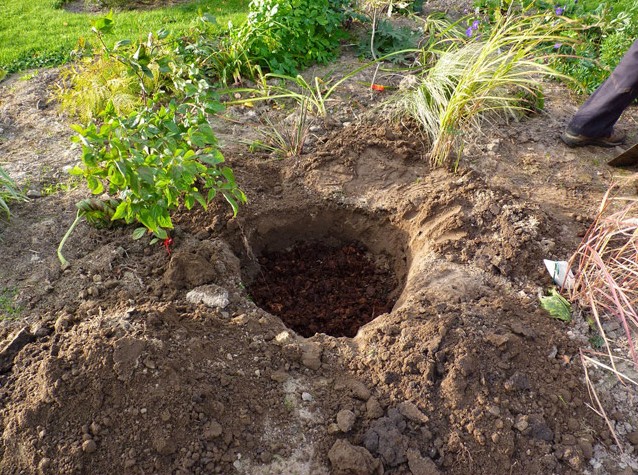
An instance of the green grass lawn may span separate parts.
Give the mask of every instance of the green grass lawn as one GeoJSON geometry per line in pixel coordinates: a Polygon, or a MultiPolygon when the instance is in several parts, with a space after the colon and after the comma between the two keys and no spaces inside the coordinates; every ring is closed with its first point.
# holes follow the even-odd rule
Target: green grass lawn
{"type": "MultiPolygon", "coordinates": [[[[91,20],[101,14],[72,13],[54,7],[56,0],[0,0],[0,68],[10,72],[22,70],[33,67],[60,64],[68,60],[69,52],[74,48],[81,37],[91,39],[91,20]]],[[[236,24],[243,22],[247,14],[249,0],[195,0],[191,2],[153,10],[115,12],[115,33],[108,39],[111,43],[124,38],[133,39],[164,28],[174,31],[182,31],[187,29],[197,17],[198,10],[209,12],[216,17],[220,25],[226,25],[230,19],[236,24]]]]}

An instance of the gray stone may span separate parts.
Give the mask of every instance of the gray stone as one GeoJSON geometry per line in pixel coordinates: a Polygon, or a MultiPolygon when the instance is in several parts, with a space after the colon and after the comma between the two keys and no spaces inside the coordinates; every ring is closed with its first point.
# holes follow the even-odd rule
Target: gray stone
{"type": "Polygon", "coordinates": [[[199,304],[201,303],[211,308],[217,308],[222,309],[228,306],[229,302],[229,295],[227,290],[214,284],[201,286],[196,288],[187,293],[186,298],[188,301],[194,304],[199,304]]]}

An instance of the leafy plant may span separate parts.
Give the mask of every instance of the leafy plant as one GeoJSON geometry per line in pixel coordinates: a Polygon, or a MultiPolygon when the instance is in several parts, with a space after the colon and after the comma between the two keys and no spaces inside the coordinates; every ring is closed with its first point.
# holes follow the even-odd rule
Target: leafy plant
{"type": "Polygon", "coordinates": [[[216,18],[209,14],[202,14],[199,18],[198,26],[192,32],[188,39],[179,43],[177,54],[183,56],[185,60],[197,65],[203,71],[210,80],[219,82],[224,85],[235,84],[240,84],[246,79],[254,79],[260,75],[260,69],[250,54],[250,46],[255,38],[260,35],[255,26],[245,23],[239,26],[234,25],[230,22],[226,30],[220,32],[216,18]]]}
{"type": "MultiPolygon", "coordinates": [[[[358,50],[360,55],[365,57],[374,59],[391,53],[414,49],[417,45],[417,37],[414,31],[407,27],[403,26],[395,26],[389,21],[384,19],[376,22],[376,29],[373,34],[365,35],[359,43],[358,50]]],[[[397,62],[403,61],[407,58],[406,54],[398,54],[390,57],[392,61],[397,62]]]]}
{"type": "Polygon", "coordinates": [[[494,12],[504,12],[516,9],[520,10],[533,9],[539,12],[552,12],[557,15],[572,19],[571,27],[560,33],[566,41],[556,41],[555,46],[555,54],[553,58],[548,58],[558,71],[575,79],[570,85],[591,93],[605,80],[638,35],[638,4],[632,0],[620,0],[612,2],[603,2],[592,0],[569,1],[557,4],[546,0],[478,0],[473,3],[478,10],[489,16],[494,12]]]}
{"type": "Polygon", "coordinates": [[[250,45],[250,55],[264,69],[275,73],[292,75],[296,74],[297,70],[314,63],[325,63],[335,58],[341,40],[347,38],[341,26],[346,18],[342,2],[331,0],[251,0],[247,22],[248,31],[253,35],[250,45]]]}
{"type": "Polygon", "coordinates": [[[8,203],[11,201],[25,201],[26,197],[18,190],[15,183],[4,170],[0,166],[0,210],[4,212],[7,218],[10,216],[10,211],[8,203]]]}
{"type": "Polygon", "coordinates": [[[541,307],[549,313],[552,317],[565,322],[571,322],[571,305],[557,290],[553,288],[549,290],[550,296],[544,296],[540,298],[541,307]]]}
{"type": "MultiPolygon", "coordinates": [[[[93,201],[88,208],[79,203],[76,219],[60,244],[58,255],[63,266],[68,265],[62,254],[63,245],[81,217],[97,223],[121,220],[127,223],[138,223],[142,225],[134,231],[133,237],[138,239],[149,232],[159,239],[168,239],[168,232],[172,227],[171,213],[181,205],[190,210],[197,202],[205,208],[219,192],[229,203],[236,215],[240,203],[246,202],[246,197],[236,184],[232,170],[223,165],[224,159],[217,145],[217,140],[207,120],[207,114],[218,112],[222,107],[200,69],[181,54],[169,55],[152,42],[151,34],[146,43],[122,42],[117,58],[139,82],[144,105],[127,116],[121,117],[111,101],[98,118],[99,122],[92,120],[86,126],[74,125],[77,136],[73,139],[82,144],[81,166],[74,167],[70,174],[85,177],[89,188],[94,195],[108,194],[109,199],[102,203],[93,201]],[[143,83],[149,77],[155,77],[151,67],[156,63],[160,81],[166,86],[150,95],[143,83]]],[[[105,16],[105,21],[98,20],[94,25],[97,35],[101,34],[113,26],[110,18],[105,16]]],[[[168,35],[156,35],[164,40],[168,35]]],[[[105,54],[111,54],[105,44],[105,54]]]]}
{"type": "MultiPolygon", "coordinates": [[[[210,126],[203,115],[194,116],[182,105],[172,102],[155,110],[146,108],[125,118],[118,117],[113,109],[106,111],[104,123],[100,126],[91,123],[85,128],[74,125],[74,129],[80,136],[76,139],[83,144],[82,167],[75,167],[71,173],[85,177],[92,194],[99,195],[105,191],[121,200],[111,220],[122,219],[128,223],[139,222],[160,239],[167,238],[167,229],[173,228],[169,213],[183,203],[188,210],[197,202],[205,207],[219,191],[237,212],[239,202],[245,201],[245,197],[237,187],[231,169],[220,165],[225,161],[217,147],[217,141],[210,126]],[[106,187],[102,179],[108,182],[106,187]]],[[[135,237],[141,237],[140,231],[136,230],[135,237]]]]}
{"type": "Polygon", "coordinates": [[[499,114],[516,118],[527,106],[518,97],[523,90],[537,96],[538,77],[543,76],[562,76],[542,62],[549,44],[554,44],[563,26],[563,21],[544,15],[497,15],[495,23],[486,37],[471,37],[463,42],[457,41],[455,37],[442,39],[438,44],[441,49],[432,48],[420,55],[428,61],[415,86],[399,93],[394,106],[400,116],[406,114],[417,120],[431,144],[431,162],[439,166],[450,161],[452,155],[456,154],[455,166],[458,162],[464,138],[473,131],[480,130],[481,122],[492,115],[499,114]]]}

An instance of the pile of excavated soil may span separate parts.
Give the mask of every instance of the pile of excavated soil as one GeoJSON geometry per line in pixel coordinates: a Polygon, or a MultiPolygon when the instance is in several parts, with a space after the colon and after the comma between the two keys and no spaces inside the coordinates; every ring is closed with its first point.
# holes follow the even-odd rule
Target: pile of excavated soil
{"type": "MultiPolygon", "coordinates": [[[[223,202],[204,210],[179,214],[170,255],[161,245],[132,240],[130,227],[98,231],[81,224],[65,247],[72,267],[61,272],[54,249],[75,215],[72,201],[85,193],[81,188],[68,195],[46,195],[15,207],[12,221],[0,224],[0,288],[16,289],[20,316],[2,323],[0,354],[0,474],[210,474],[499,474],[630,473],[634,450],[630,437],[622,459],[603,420],[592,412],[578,356],[583,341],[539,309],[537,292],[552,284],[542,267],[542,258],[563,259],[577,243],[588,222],[561,212],[569,207],[569,193],[555,195],[558,212],[534,196],[533,181],[542,175],[588,176],[591,194],[570,209],[582,217],[604,191],[604,179],[568,158],[563,148],[553,163],[545,164],[543,155],[514,155],[503,167],[513,167],[511,174],[495,176],[496,155],[512,145],[503,138],[485,154],[467,158],[458,174],[427,166],[422,145],[401,128],[375,118],[336,125],[319,139],[308,154],[293,160],[272,160],[230,148],[225,153],[250,201],[235,220],[223,202]],[[368,260],[389,273],[387,289],[376,282],[374,295],[389,289],[395,306],[360,328],[353,338],[317,334],[305,339],[251,299],[250,285],[298,242],[327,242],[334,251],[360,241],[368,260]],[[539,168],[528,176],[517,162],[539,168]],[[481,174],[481,160],[490,174],[481,174]]],[[[1,150],[9,172],[37,176],[35,151],[58,171],[75,151],[44,132],[65,122],[52,108],[38,109],[39,77],[28,83],[9,82],[3,92],[1,150]]],[[[628,436],[638,429],[635,410],[625,401],[609,409],[618,410],[628,436]]],[[[300,316],[312,321],[314,311],[301,305],[300,316]]],[[[548,147],[547,143],[528,142],[525,147],[548,147]]],[[[540,131],[542,122],[529,122],[540,131]]]]}

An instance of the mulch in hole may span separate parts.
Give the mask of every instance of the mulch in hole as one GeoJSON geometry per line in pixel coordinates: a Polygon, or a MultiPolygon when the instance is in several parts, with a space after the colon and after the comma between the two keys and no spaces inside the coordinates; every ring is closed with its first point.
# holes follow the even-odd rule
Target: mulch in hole
{"type": "Polygon", "coordinates": [[[358,242],[349,243],[335,249],[318,242],[305,242],[283,251],[265,252],[259,259],[261,272],[247,289],[256,304],[270,313],[279,316],[288,327],[306,338],[320,332],[335,336],[354,337],[361,326],[381,314],[390,312],[395,302],[389,297],[397,285],[397,280],[390,269],[377,266],[364,245],[358,242]]]}

